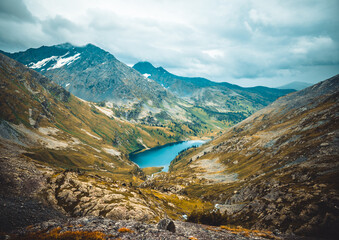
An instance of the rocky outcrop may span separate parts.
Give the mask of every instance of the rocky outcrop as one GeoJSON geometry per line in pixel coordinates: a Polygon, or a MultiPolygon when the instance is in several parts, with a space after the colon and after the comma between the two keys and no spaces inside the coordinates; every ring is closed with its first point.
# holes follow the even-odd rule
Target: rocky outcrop
{"type": "Polygon", "coordinates": [[[81,176],[74,172],[62,172],[57,174],[57,176],[51,176],[48,180],[48,184],[43,191],[43,194],[51,205],[70,216],[103,216],[112,219],[130,219],[142,221],[149,221],[163,215],[163,211],[158,207],[152,203],[147,202],[147,199],[137,190],[120,183],[115,182],[108,178],[93,176],[81,176]]]}

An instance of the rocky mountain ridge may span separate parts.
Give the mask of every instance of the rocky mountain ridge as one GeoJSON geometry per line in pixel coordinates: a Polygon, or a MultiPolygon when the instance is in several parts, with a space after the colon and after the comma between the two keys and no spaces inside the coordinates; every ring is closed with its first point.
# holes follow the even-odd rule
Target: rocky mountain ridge
{"type": "Polygon", "coordinates": [[[152,79],[166,88],[179,97],[182,97],[188,101],[195,104],[208,109],[212,111],[224,113],[231,112],[247,112],[252,113],[266,106],[278,98],[293,91],[291,90],[285,90],[263,87],[258,87],[246,88],[225,82],[214,82],[204,78],[192,77],[184,77],[175,75],[167,71],[161,67],[156,68],[150,62],[138,62],[133,67],[149,79],[152,79]]]}

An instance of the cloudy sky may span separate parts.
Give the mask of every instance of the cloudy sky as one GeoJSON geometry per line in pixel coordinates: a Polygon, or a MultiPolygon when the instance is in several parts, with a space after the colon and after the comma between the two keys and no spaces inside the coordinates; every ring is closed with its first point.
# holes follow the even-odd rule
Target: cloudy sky
{"type": "Polygon", "coordinates": [[[294,81],[314,83],[339,73],[339,0],[333,0],[257,0],[253,1],[239,0],[103,0],[0,0],[0,49],[11,52],[25,50],[29,48],[68,42],[78,45],[92,43],[110,52],[123,62],[132,65],[139,61],[148,61],[157,66],[162,66],[170,72],[184,76],[202,76],[214,81],[225,81],[244,86],[262,85],[275,87],[294,81]]]}

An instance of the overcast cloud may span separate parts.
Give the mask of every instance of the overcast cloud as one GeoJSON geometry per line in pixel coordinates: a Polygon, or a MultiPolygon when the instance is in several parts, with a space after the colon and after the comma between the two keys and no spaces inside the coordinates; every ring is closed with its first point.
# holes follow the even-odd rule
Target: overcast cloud
{"type": "Polygon", "coordinates": [[[214,81],[225,81],[245,86],[263,85],[276,87],[294,81],[302,81],[314,83],[339,73],[339,0],[307,0],[303,1],[293,0],[271,1],[209,0],[142,0],[94,0],[0,0],[0,49],[11,52],[25,50],[29,48],[68,42],[78,45],[92,43],[110,52],[123,62],[132,65],[139,61],[148,61],[157,66],[161,66],[173,73],[184,76],[202,76],[214,81]]]}

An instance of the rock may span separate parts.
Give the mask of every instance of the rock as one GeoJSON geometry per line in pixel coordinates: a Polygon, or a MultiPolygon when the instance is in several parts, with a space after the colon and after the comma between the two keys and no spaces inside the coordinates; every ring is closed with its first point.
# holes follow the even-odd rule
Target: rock
{"type": "Polygon", "coordinates": [[[173,221],[169,219],[164,219],[160,220],[157,226],[158,229],[168,230],[169,231],[175,233],[176,229],[175,230],[175,225],[173,221]]]}

